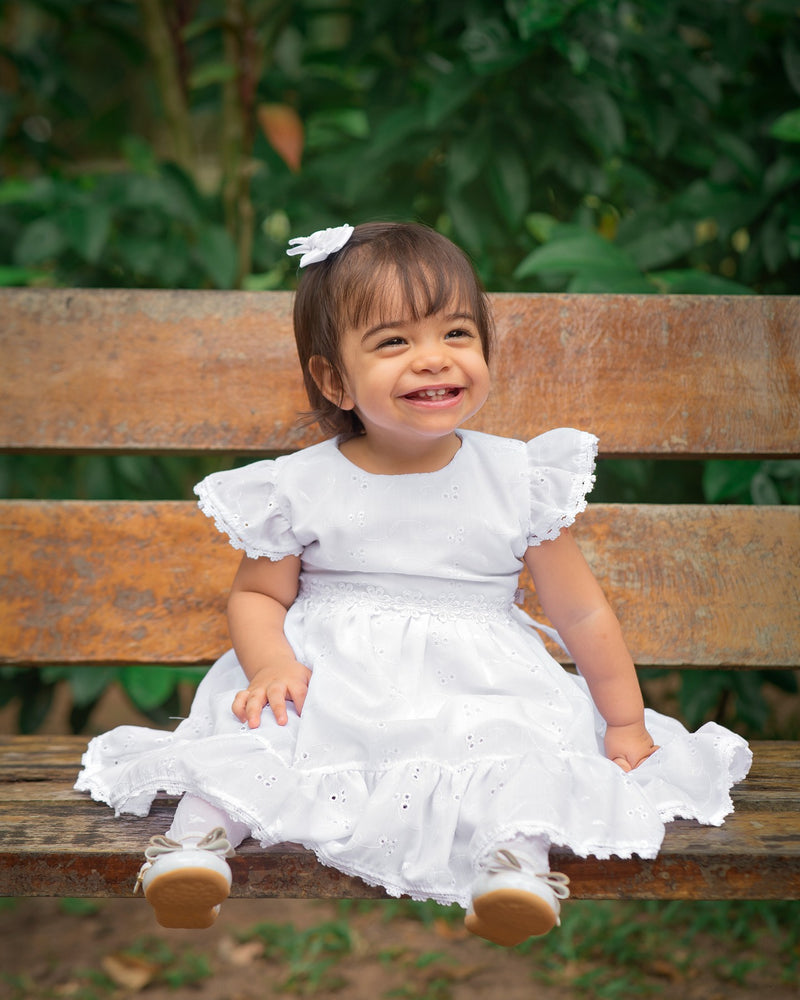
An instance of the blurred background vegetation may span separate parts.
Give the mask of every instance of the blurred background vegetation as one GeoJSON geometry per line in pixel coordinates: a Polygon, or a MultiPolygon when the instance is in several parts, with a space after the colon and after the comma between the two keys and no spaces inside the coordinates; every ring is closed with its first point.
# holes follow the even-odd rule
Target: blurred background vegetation
{"type": "MultiPolygon", "coordinates": [[[[786,295],[800,290],[800,21],[796,0],[308,0],[7,0],[0,10],[0,285],[105,287],[291,289],[297,264],[285,256],[286,239],[324,227],[373,219],[416,219],[434,226],[467,249],[489,290],[786,295]]],[[[0,496],[188,499],[193,484],[213,466],[237,461],[155,456],[14,456],[0,456],[0,496]]],[[[800,462],[661,462],[603,461],[594,500],[793,503],[800,501],[800,462]]],[[[60,684],[71,687],[73,729],[84,728],[107,686],[117,680],[137,707],[161,724],[180,707],[174,674],[157,670],[90,670],[0,671],[0,703],[14,702],[23,731],[39,727],[60,684]]],[[[761,734],[778,724],[770,712],[770,691],[796,692],[795,675],[778,672],[757,675],[686,675],[678,693],[680,712],[692,726],[712,717],[761,734]]]]}

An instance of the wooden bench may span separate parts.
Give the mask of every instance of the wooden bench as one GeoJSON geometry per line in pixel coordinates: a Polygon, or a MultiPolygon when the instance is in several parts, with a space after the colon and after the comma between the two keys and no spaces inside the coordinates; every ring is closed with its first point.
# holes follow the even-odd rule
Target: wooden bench
{"type": "MultiPolygon", "coordinates": [[[[233,453],[258,457],[294,450],[315,438],[295,425],[295,414],[305,406],[291,332],[291,294],[166,291],[7,290],[0,293],[0,449],[30,453],[233,453]]],[[[523,439],[559,424],[591,429],[601,437],[601,457],[797,457],[800,453],[800,298],[494,295],[499,334],[492,399],[471,426],[523,439]]],[[[37,669],[48,664],[210,664],[227,646],[224,600],[239,557],[189,499],[179,502],[3,501],[0,662],[37,669]]],[[[800,659],[800,515],[798,507],[593,504],[576,525],[576,535],[619,614],[637,665],[685,669],[797,669],[800,659]]],[[[718,829],[683,821],[670,824],[662,852],[656,861],[582,860],[562,852],[554,865],[572,876],[575,896],[586,898],[800,898],[800,743],[755,742],[752,775],[733,791],[737,811],[718,829]]],[[[0,736],[0,894],[129,896],[147,838],[167,828],[172,801],[160,799],[148,819],[115,819],[109,809],[72,790],[85,737],[0,736]]],[[[233,863],[237,896],[376,896],[380,893],[317,863],[309,852],[288,844],[264,850],[247,841],[233,863]]]]}

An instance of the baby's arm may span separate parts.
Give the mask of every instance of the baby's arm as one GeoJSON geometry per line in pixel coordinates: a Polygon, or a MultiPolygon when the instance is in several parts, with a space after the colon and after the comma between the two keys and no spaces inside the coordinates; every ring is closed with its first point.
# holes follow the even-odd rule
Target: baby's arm
{"type": "Polygon", "coordinates": [[[594,702],[607,724],[605,754],[627,772],[634,768],[657,749],[644,724],[644,705],[633,662],[625,644],[620,626],[600,587],[568,530],[564,530],[557,539],[528,548],[525,556],[542,608],[559,633],[588,685],[594,702]]]}
{"type": "Polygon", "coordinates": [[[292,699],[299,715],[302,710],[311,674],[309,669],[297,661],[284,633],[284,619],[298,592],[300,560],[294,555],[275,562],[266,558],[252,559],[244,555],[233,583],[228,602],[228,621],[230,634],[237,657],[250,683],[247,689],[239,692],[234,699],[232,710],[239,719],[255,729],[259,724],[264,707],[268,703],[278,724],[285,725],[288,720],[286,701],[292,699]]]}

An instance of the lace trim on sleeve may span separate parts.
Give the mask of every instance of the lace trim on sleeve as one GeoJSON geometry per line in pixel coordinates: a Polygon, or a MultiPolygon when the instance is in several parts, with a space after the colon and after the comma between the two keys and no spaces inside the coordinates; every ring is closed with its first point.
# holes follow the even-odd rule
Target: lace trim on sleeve
{"type": "MultiPolygon", "coordinates": [[[[214,490],[211,482],[215,477],[208,477],[193,488],[198,498],[198,506],[202,513],[213,520],[218,531],[227,535],[233,549],[243,550],[249,558],[267,557],[272,561],[279,561],[289,555],[301,556],[303,549],[292,534],[290,523],[277,501],[274,484],[265,482],[259,484],[261,507],[253,518],[234,511],[232,504],[214,490]]],[[[229,474],[217,474],[224,477],[229,474]]]]}
{"type": "Polygon", "coordinates": [[[530,455],[531,495],[531,516],[528,544],[534,546],[557,538],[562,530],[572,525],[577,516],[588,507],[587,494],[591,492],[596,478],[594,472],[599,440],[590,433],[568,429],[560,429],[548,433],[528,444],[535,449],[535,443],[551,438],[541,450],[541,455],[530,455]],[[561,446],[561,454],[547,455],[551,442],[561,446]]]}

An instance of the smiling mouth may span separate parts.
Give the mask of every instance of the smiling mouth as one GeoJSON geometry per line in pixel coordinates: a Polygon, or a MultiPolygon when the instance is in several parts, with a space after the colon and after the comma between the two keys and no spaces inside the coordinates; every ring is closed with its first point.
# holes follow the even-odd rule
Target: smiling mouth
{"type": "Polygon", "coordinates": [[[432,389],[425,389],[405,394],[403,398],[414,401],[430,402],[431,401],[442,401],[455,398],[461,394],[463,388],[454,386],[432,389]]]}

